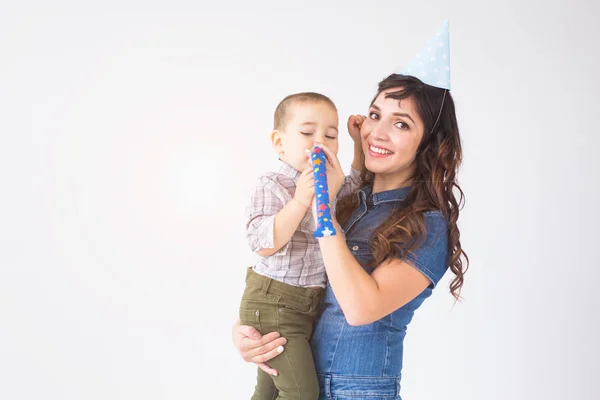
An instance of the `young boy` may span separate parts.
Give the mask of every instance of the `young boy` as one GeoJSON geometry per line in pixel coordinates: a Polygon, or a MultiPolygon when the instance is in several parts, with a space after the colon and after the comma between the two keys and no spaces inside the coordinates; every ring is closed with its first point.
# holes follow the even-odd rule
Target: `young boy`
{"type": "MultiPolygon", "coordinates": [[[[289,399],[319,399],[319,388],[309,341],[311,337],[314,323],[319,314],[323,291],[326,285],[326,274],[317,240],[312,236],[316,226],[310,209],[314,191],[312,167],[308,161],[315,142],[324,144],[337,154],[338,148],[338,117],[336,107],[328,97],[317,93],[308,92],[291,95],[282,100],[275,110],[271,140],[280,162],[279,170],[262,175],[253,190],[246,212],[247,222],[247,239],[252,250],[261,258],[246,274],[246,286],[240,306],[240,324],[253,326],[263,334],[277,330],[287,341],[285,352],[270,361],[269,365],[278,371],[278,375],[273,377],[259,369],[253,400],[273,400],[278,394],[289,399]]],[[[364,117],[351,116],[348,125],[351,135],[356,144],[352,171],[345,181],[338,198],[351,192],[359,186],[363,155],[358,130],[364,117]]]]}

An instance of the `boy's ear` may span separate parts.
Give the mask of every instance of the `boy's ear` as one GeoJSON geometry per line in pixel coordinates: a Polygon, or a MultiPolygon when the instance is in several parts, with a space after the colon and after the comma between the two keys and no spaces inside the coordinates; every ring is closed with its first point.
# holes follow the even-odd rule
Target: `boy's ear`
{"type": "Polygon", "coordinates": [[[271,139],[272,145],[275,150],[279,156],[283,155],[282,134],[279,130],[273,130],[271,133],[271,139]]]}

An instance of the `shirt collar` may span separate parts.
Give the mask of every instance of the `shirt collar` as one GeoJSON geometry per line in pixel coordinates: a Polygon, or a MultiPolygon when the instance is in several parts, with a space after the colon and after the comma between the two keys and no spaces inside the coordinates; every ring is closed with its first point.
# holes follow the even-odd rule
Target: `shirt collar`
{"type": "Polygon", "coordinates": [[[279,161],[279,167],[278,172],[290,178],[296,183],[298,182],[300,175],[301,177],[301,172],[300,172],[290,165],[280,160],[279,161]]]}
{"type": "Polygon", "coordinates": [[[410,186],[380,192],[376,193],[372,193],[373,188],[372,183],[370,183],[358,191],[359,202],[364,203],[371,205],[376,205],[384,203],[396,202],[400,202],[405,200],[411,188],[410,186]]]}

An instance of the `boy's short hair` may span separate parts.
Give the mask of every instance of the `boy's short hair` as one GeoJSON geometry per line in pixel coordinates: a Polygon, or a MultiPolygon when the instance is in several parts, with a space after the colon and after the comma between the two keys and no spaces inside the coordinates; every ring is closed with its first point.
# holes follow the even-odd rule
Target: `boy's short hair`
{"type": "Polygon", "coordinates": [[[284,98],[277,106],[274,115],[274,130],[284,130],[286,123],[289,118],[289,113],[292,106],[299,103],[310,102],[323,102],[329,104],[337,113],[337,108],[331,99],[328,97],[319,93],[313,92],[303,92],[290,95],[284,98]]]}

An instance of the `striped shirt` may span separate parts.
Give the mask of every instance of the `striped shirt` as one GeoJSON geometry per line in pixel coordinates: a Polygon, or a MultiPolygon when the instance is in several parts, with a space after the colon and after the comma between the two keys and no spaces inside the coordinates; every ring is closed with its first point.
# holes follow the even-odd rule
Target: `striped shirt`
{"type": "MultiPolygon", "coordinates": [[[[321,252],[317,240],[313,235],[316,225],[310,209],[304,217],[289,242],[271,256],[260,257],[253,267],[254,271],[264,276],[298,287],[326,287],[326,274],[321,252]]],[[[246,237],[252,251],[257,253],[261,248],[274,248],[274,224],[275,216],[294,196],[297,182],[301,173],[286,163],[280,162],[280,166],[277,172],[269,172],[261,176],[252,191],[249,203],[246,209],[246,237]]],[[[337,198],[344,197],[360,186],[360,171],[351,168],[351,173],[345,179],[337,198]]]]}

